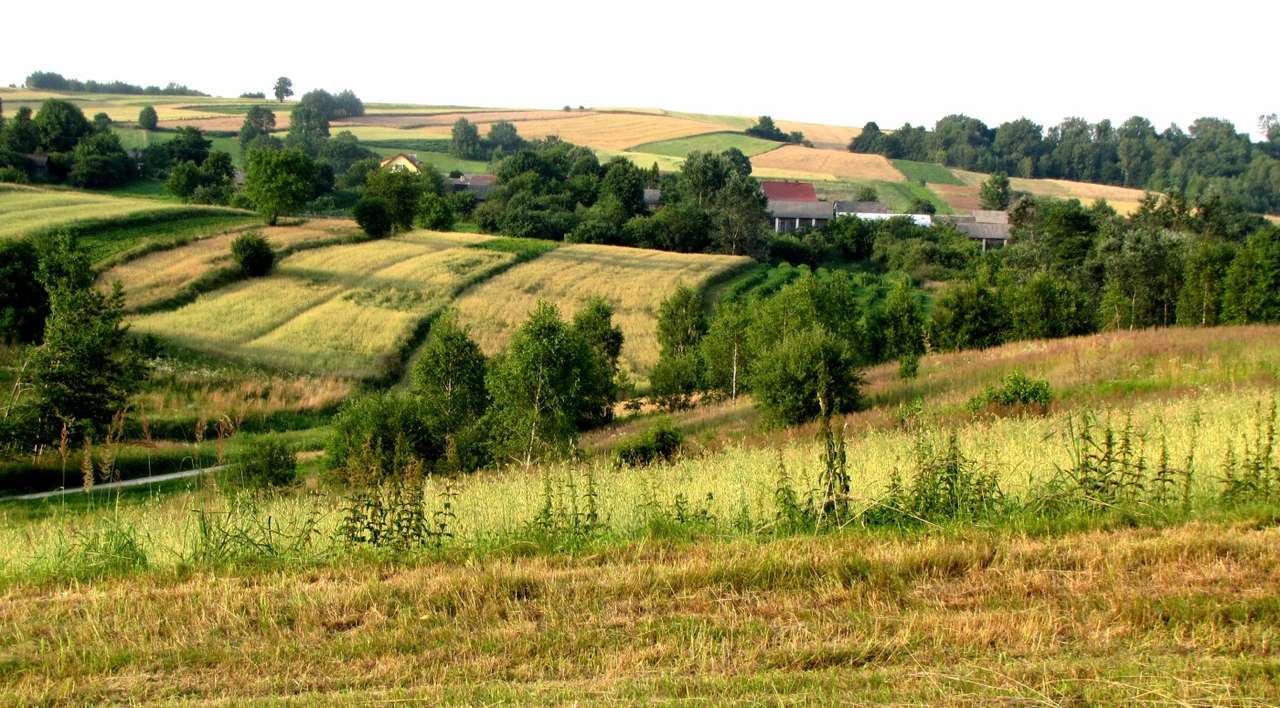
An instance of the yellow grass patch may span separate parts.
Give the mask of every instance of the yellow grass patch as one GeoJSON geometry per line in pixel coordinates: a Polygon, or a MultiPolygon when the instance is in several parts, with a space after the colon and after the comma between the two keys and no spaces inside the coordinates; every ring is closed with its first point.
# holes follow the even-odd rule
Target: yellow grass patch
{"type": "Polygon", "coordinates": [[[100,277],[99,282],[107,284],[117,281],[123,284],[127,306],[131,308],[143,307],[176,295],[184,287],[219,266],[230,264],[230,244],[245,231],[257,230],[278,250],[287,249],[312,241],[319,241],[355,235],[359,230],[352,221],[337,219],[318,219],[308,221],[300,225],[267,227],[241,227],[225,233],[201,239],[180,247],[156,252],[111,268],[100,277]]]}
{"type": "Polygon", "coordinates": [[[169,204],[149,199],[125,198],[67,190],[52,190],[6,185],[0,191],[0,239],[19,237],[33,231],[86,219],[115,218],[141,212],[154,212],[189,208],[185,205],[169,204]]]}
{"type": "Polygon", "coordinates": [[[370,114],[334,122],[333,126],[340,128],[348,125],[355,126],[371,126],[401,128],[434,127],[448,129],[460,118],[465,118],[474,123],[490,123],[499,121],[522,122],[552,119],[558,120],[570,116],[590,115],[582,112],[497,110],[499,111],[467,111],[388,115],[370,114]]]}
{"type": "MultiPolygon", "coordinates": [[[[172,111],[159,121],[159,128],[172,129],[180,127],[195,127],[205,131],[238,131],[244,123],[244,115],[233,115],[209,113],[196,113],[189,115],[184,110],[180,116],[177,111],[172,111]]],[[[277,112],[275,120],[275,129],[280,130],[287,130],[290,124],[290,115],[286,112],[277,112]]]]}
{"type": "Polygon", "coordinates": [[[860,128],[819,124],[784,120],[775,120],[775,126],[787,133],[799,131],[818,148],[838,150],[845,150],[852,139],[861,133],[860,128]]]}
{"type": "Polygon", "coordinates": [[[972,211],[981,207],[980,186],[967,184],[963,185],[955,185],[935,183],[930,183],[929,188],[940,196],[955,211],[972,211]]]}
{"type": "Polygon", "coordinates": [[[753,168],[771,169],[832,175],[845,179],[902,182],[906,179],[887,159],[880,155],[860,154],[837,150],[823,150],[795,145],[788,145],[751,158],[753,168]]]}
{"type": "Polygon", "coordinates": [[[659,354],[655,333],[657,307],[680,283],[696,289],[713,277],[752,262],[744,257],[684,254],[596,245],[567,245],[507,271],[469,291],[456,302],[463,323],[471,328],[472,335],[488,355],[501,350],[539,300],[548,300],[559,307],[564,318],[572,317],[589,298],[601,296],[615,307],[614,321],[624,332],[623,364],[632,375],[645,375],[656,362],[659,354]]]}
{"type": "MultiPolygon", "coordinates": [[[[1062,199],[1077,199],[1087,205],[1099,199],[1104,199],[1121,214],[1128,215],[1136,211],[1142,200],[1148,192],[1146,190],[1066,180],[1050,179],[1034,179],[1011,177],[1010,181],[1012,190],[1025,192],[1037,196],[1052,197],[1062,199]]],[[[952,172],[969,186],[976,189],[991,176],[983,173],[952,169],[952,172]]],[[[945,190],[937,189],[945,185],[930,185],[930,188],[942,194],[945,190]]]]}

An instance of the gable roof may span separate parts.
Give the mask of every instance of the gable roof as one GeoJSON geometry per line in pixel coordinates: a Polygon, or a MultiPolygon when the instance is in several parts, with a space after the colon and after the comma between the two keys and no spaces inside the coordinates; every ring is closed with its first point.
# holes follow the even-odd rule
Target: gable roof
{"type": "Polygon", "coordinates": [[[793,218],[830,220],[833,215],[831,202],[802,200],[769,200],[767,207],[767,212],[771,218],[793,218]]]}
{"type": "Polygon", "coordinates": [[[835,201],[835,212],[841,214],[886,214],[891,213],[887,205],[877,201],[835,201]]]}
{"type": "Polygon", "coordinates": [[[416,169],[420,169],[421,165],[420,161],[414,156],[403,153],[399,153],[383,160],[379,164],[380,168],[384,168],[397,162],[402,159],[408,162],[416,169]]]}
{"type": "Polygon", "coordinates": [[[978,223],[989,224],[1009,224],[1008,213],[1004,211],[992,210],[974,210],[973,213],[974,220],[978,223]]]}
{"type": "Polygon", "coordinates": [[[1010,228],[1008,224],[985,223],[979,222],[958,222],[954,224],[957,229],[971,238],[984,239],[993,239],[1006,240],[1010,238],[1010,228]]]}
{"type": "Polygon", "coordinates": [[[764,181],[760,183],[767,200],[802,201],[817,201],[818,199],[813,183],[774,181],[764,181]]]}

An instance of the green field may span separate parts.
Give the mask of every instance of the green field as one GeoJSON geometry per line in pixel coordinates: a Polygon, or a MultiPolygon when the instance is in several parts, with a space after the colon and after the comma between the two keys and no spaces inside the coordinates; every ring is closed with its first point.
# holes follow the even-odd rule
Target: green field
{"type": "Polygon", "coordinates": [[[892,164],[912,182],[921,182],[937,184],[958,185],[965,183],[946,167],[939,164],[900,159],[893,159],[892,164]]]}
{"type": "Polygon", "coordinates": [[[132,323],[137,332],[154,334],[195,352],[292,371],[321,373],[353,378],[374,378],[398,370],[422,325],[443,308],[462,289],[515,261],[515,255],[470,247],[488,237],[422,232],[394,239],[310,250],[285,258],[272,276],[245,281],[201,297],[180,309],[138,317],[132,323]]]}
{"type": "Polygon", "coordinates": [[[861,187],[870,187],[876,190],[878,200],[884,203],[895,213],[907,213],[914,199],[921,198],[933,204],[937,214],[950,214],[954,212],[948,203],[930,189],[915,182],[890,182],[877,180],[861,182],[847,181],[814,181],[815,188],[820,198],[828,200],[853,200],[861,187]]]}
{"type": "Polygon", "coordinates": [[[373,144],[366,146],[383,158],[402,153],[415,154],[420,161],[431,165],[441,173],[446,175],[454,171],[458,171],[467,174],[487,174],[490,170],[488,162],[460,159],[444,153],[419,151],[402,148],[377,146],[373,144]]]}
{"type": "MultiPolygon", "coordinates": [[[[121,139],[121,143],[126,149],[143,148],[151,144],[161,144],[170,141],[175,133],[168,131],[145,131],[135,127],[115,125],[111,128],[121,139]]],[[[204,136],[212,143],[211,149],[229,153],[236,164],[242,166],[242,156],[238,138],[234,137],[211,135],[204,136]]]]}
{"type": "Polygon", "coordinates": [[[725,132],[704,134],[656,142],[646,143],[629,148],[628,152],[647,153],[682,158],[695,151],[718,153],[731,148],[736,148],[749,157],[764,153],[780,147],[781,143],[738,133],[725,132]]]}

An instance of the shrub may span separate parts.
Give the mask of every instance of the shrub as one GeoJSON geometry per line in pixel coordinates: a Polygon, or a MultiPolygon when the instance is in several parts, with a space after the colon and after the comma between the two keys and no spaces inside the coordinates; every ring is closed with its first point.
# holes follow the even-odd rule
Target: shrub
{"type": "Polygon", "coordinates": [[[389,206],[385,200],[375,197],[366,197],[358,201],[353,208],[353,215],[357,223],[365,233],[371,237],[378,238],[384,237],[390,233],[392,228],[389,206]]]}
{"type": "Polygon", "coordinates": [[[350,482],[367,483],[389,479],[425,460],[439,459],[444,451],[438,437],[432,434],[419,402],[412,398],[380,393],[348,404],[333,420],[334,433],[329,444],[329,460],[341,477],[350,482]]]}
{"type": "Polygon", "coordinates": [[[663,417],[658,420],[647,430],[620,443],[616,451],[616,458],[621,464],[630,466],[651,464],[657,461],[671,461],[679,451],[684,439],[684,435],[669,418],[663,417]]]}
{"type": "Polygon", "coordinates": [[[259,277],[268,274],[274,266],[276,257],[275,251],[267,240],[258,232],[252,231],[241,235],[234,240],[231,246],[232,255],[239,268],[247,277],[259,277]]]}
{"type": "Polygon", "coordinates": [[[296,452],[280,438],[276,436],[269,436],[260,443],[247,448],[233,460],[234,468],[228,478],[232,485],[244,488],[264,488],[289,486],[296,480],[297,468],[296,452]]]}
{"type": "Polygon", "coordinates": [[[27,174],[13,167],[0,167],[0,182],[9,182],[23,184],[28,182],[27,174]]]}
{"type": "Polygon", "coordinates": [[[416,217],[416,225],[421,228],[439,231],[448,231],[453,228],[455,217],[453,210],[447,199],[431,192],[425,192],[418,204],[418,211],[416,217]]]}
{"type": "Polygon", "coordinates": [[[1015,371],[1004,377],[999,386],[991,386],[968,402],[968,408],[975,413],[990,407],[1010,409],[1030,409],[1042,413],[1046,413],[1052,400],[1052,392],[1047,380],[1030,378],[1020,372],[1015,371]]]}

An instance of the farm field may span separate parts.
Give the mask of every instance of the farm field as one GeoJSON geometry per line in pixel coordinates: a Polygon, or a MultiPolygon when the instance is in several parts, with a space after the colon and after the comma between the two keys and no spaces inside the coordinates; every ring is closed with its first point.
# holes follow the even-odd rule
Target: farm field
{"type": "Polygon", "coordinates": [[[368,146],[370,150],[384,158],[403,153],[414,155],[420,161],[430,165],[445,176],[455,170],[466,174],[484,174],[490,172],[489,163],[481,161],[461,159],[444,153],[378,146],[368,146]]]}
{"type": "Polygon", "coordinates": [[[815,148],[841,151],[845,150],[852,139],[861,133],[861,128],[801,122],[782,119],[776,119],[775,123],[779,129],[788,133],[796,131],[802,132],[807,140],[813,143],[815,148]]]}
{"type": "MultiPolygon", "coordinates": [[[[1077,199],[1087,205],[1098,199],[1104,199],[1120,214],[1127,215],[1135,211],[1146,194],[1145,190],[1053,179],[1033,179],[1010,177],[1012,190],[1025,192],[1038,196],[1044,196],[1062,199],[1077,199]]],[[[977,190],[989,175],[961,170],[952,170],[965,184],[966,188],[938,189],[957,208],[967,208],[959,205],[977,200],[977,190]]]]}
{"type": "Polygon", "coordinates": [[[811,179],[841,179],[895,182],[904,181],[904,176],[884,157],[877,155],[857,154],[844,151],[814,149],[796,145],[788,145],[752,158],[753,167],[762,170],[782,170],[799,173],[809,173],[811,179]]]}
{"type": "Polygon", "coordinates": [[[935,163],[920,162],[902,159],[894,159],[890,161],[897,170],[903,174],[908,180],[915,182],[923,182],[936,185],[964,185],[965,183],[943,165],[935,163]]]}
{"type": "Polygon", "coordinates": [[[191,350],[277,368],[353,378],[369,378],[387,374],[399,366],[419,327],[447,304],[460,289],[513,261],[515,255],[467,248],[488,238],[474,235],[421,232],[400,238],[309,250],[285,258],[271,276],[242,282],[208,294],[178,309],[134,318],[133,326],[138,332],[155,334],[191,350]]]}
{"type": "Polygon", "coordinates": [[[706,134],[638,145],[631,149],[630,152],[647,153],[682,158],[695,151],[718,153],[731,148],[736,148],[749,157],[761,154],[781,147],[780,143],[738,133],[725,133],[706,134]]]}
{"type": "Polygon", "coordinates": [[[710,280],[753,262],[745,257],[686,254],[598,245],[566,245],[507,271],[466,292],[456,303],[462,323],[470,327],[472,337],[489,356],[501,349],[541,298],[559,306],[562,317],[570,318],[590,297],[603,297],[615,307],[614,322],[622,329],[625,338],[621,362],[630,375],[644,377],[657,360],[659,352],[655,334],[657,307],[680,283],[693,288],[703,287],[710,280]]]}
{"type": "MultiPolygon", "coordinates": [[[[230,263],[230,247],[233,240],[249,227],[241,228],[198,240],[181,247],[159,251],[125,262],[106,271],[100,277],[100,283],[120,281],[124,287],[127,308],[144,308],[175,297],[195,281],[207,276],[220,266],[230,263]]],[[[336,239],[354,238],[362,234],[352,221],[334,219],[315,219],[296,225],[257,228],[275,248],[287,252],[305,244],[332,241],[336,239]]]]}

